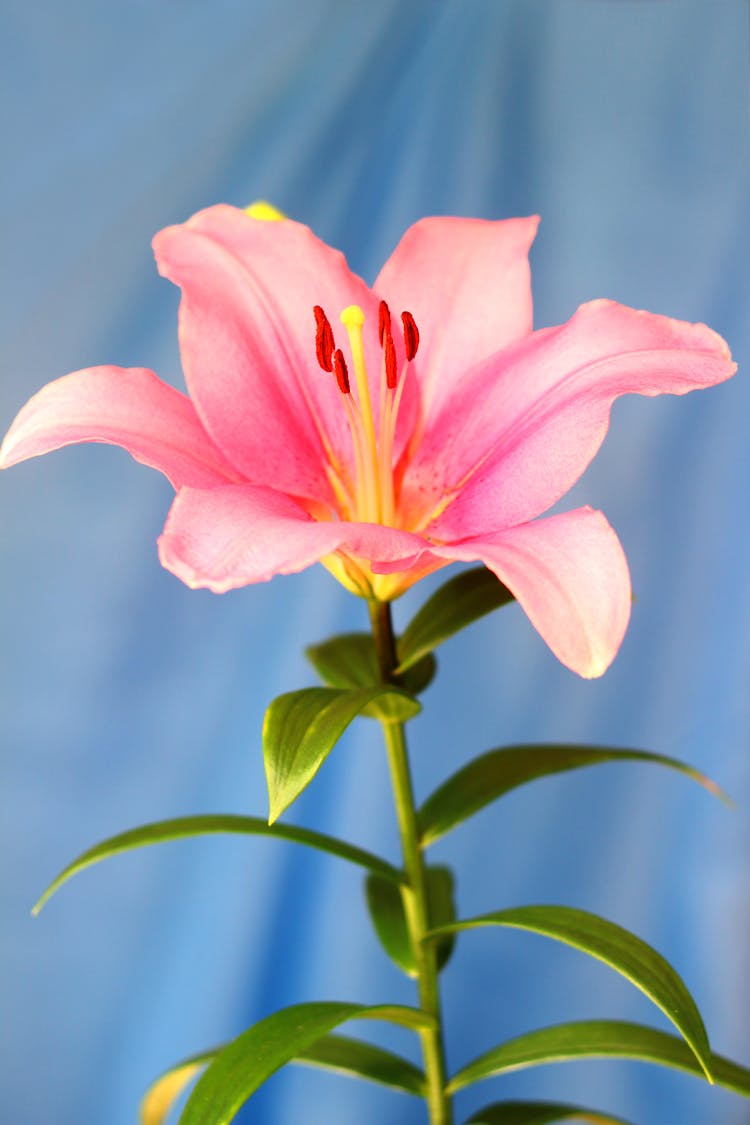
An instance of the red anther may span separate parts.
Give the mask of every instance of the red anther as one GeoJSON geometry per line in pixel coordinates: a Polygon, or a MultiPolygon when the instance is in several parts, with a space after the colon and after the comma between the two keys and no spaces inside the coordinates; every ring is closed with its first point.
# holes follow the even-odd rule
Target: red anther
{"type": "Polygon", "coordinates": [[[313,309],[316,321],[316,355],[319,365],[324,371],[331,372],[333,368],[332,357],[335,345],[332,328],[322,307],[316,305],[313,309]]]}
{"type": "Polygon", "coordinates": [[[403,325],[405,349],[407,361],[412,361],[417,352],[419,343],[419,332],[413,316],[410,312],[404,311],[401,315],[403,325]]]}
{"type": "Polygon", "coordinates": [[[337,349],[333,352],[332,361],[332,366],[340,391],[344,394],[350,394],[350,386],[347,366],[341,349],[337,349]]]}
{"type": "Polygon", "coordinates": [[[394,389],[397,384],[397,361],[394,343],[389,330],[384,337],[384,358],[385,364],[386,384],[388,389],[394,389]]]}
{"type": "Polygon", "coordinates": [[[385,301],[381,300],[379,306],[379,340],[381,347],[384,345],[384,337],[386,333],[390,333],[391,329],[391,316],[389,308],[385,301]]]}

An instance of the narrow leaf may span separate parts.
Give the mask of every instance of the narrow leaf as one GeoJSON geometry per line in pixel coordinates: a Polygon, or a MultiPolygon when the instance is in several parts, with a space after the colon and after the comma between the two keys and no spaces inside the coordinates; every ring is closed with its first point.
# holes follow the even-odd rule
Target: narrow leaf
{"type": "MultiPolygon", "coordinates": [[[[335,1035],[326,1035],[302,1051],[290,1062],[313,1066],[369,1080],[411,1094],[423,1096],[425,1088],[425,1078],[421,1070],[409,1061],[389,1051],[362,1041],[335,1035]]],[[[219,1054],[220,1047],[190,1057],[171,1068],[152,1084],[142,1099],[140,1111],[140,1125],[164,1125],[170,1111],[192,1078],[219,1054]]]]}
{"type": "Polygon", "coordinates": [[[383,879],[378,874],[369,874],[366,880],[366,897],[369,914],[380,943],[389,958],[409,977],[417,977],[417,966],[406,919],[401,889],[398,885],[383,879]]]}
{"type": "Polygon", "coordinates": [[[105,840],[84,852],[74,860],[54,879],[33,908],[36,915],[49,898],[71,877],[82,870],[100,861],[123,852],[149,845],[202,835],[217,834],[257,835],[300,843],[342,858],[379,874],[382,878],[398,883],[403,881],[403,874],[385,861],[364,850],[329,836],[301,827],[281,825],[269,825],[264,819],[230,814],[209,814],[167,820],[132,829],[105,840]]]}
{"type": "Polygon", "coordinates": [[[273,823],[284,810],[293,802],[310,782],[344,731],[356,716],[375,700],[388,701],[398,708],[400,718],[410,717],[420,710],[420,703],[395,688],[380,686],[360,689],[344,690],[329,688],[310,688],[281,695],[273,701],[267,710],[263,726],[263,750],[270,805],[269,823],[273,823]]]}
{"type": "Polygon", "coordinates": [[[628,979],[655,1003],[680,1032],[693,1051],[708,1079],[712,1081],[710,1066],[711,1053],[704,1024],[693,999],[680,977],[666,960],[650,946],[623,928],[593,914],[562,906],[526,906],[491,913],[434,930],[430,936],[490,925],[518,928],[543,935],[571,946],[603,962],[628,979]]]}
{"type": "MultiPolygon", "coordinates": [[[[322,680],[332,687],[349,689],[380,685],[380,675],[372,635],[368,633],[354,633],[341,635],[306,649],[305,653],[322,680]]],[[[396,678],[396,685],[412,695],[419,695],[429,684],[435,675],[436,661],[432,655],[428,654],[396,678]]],[[[389,703],[376,701],[363,712],[377,718],[394,716],[388,711],[389,703]]]]}
{"type": "Polygon", "coordinates": [[[586,1122],[590,1125],[629,1125],[624,1120],[589,1109],[559,1103],[507,1101],[492,1104],[475,1113],[465,1125],[546,1125],[550,1123],[573,1119],[586,1122]]]}
{"type": "Polygon", "coordinates": [[[394,1005],[370,1007],[349,1003],[320,1002],[295,1005],[267,1017],[235,1039],[214,1058],[194,1088],[181,1118],[181,1125],[227,1125],[240,1108],[269,1077],[334,1028],[351,1019],[382,1019],[417,1030],[431,1025],[430,1017],[419,1011],[394,1005]]]}
{"type": "Polygon", "coordinates": [[[425,1078],[421,1070],[410,1062],[389,1051],[362,1041],[336,1035],[327,1035],[299,1053],[292,1062],[312,1065],[365,1079],[423,1097],[425,1089],[425,1078]]]}
{"type": "MultiPolygon", "coordinates": [[[[704,1070],[689,1047],[680,1038],[650,1027],[620,1021],[582,1021],[549,1027],[519,1036],[488,1051],[458,1072],[450,1081],[448,1089],[453,1092],[494,1075],[536,1066],[585,1058],[610,1057],[639,1060],[685,1071],[701,1079],[705,1077],[704,1070]]],[[[739,1094],[750,1097],[750,1070],[713,1052],[710,1056],[710,1069],[715,1082],[739,1094]]]]}
{"type": "Polygon", "coordinates": [[[141,1100],[139,1117],[140,1125],[163,1125],[174,1105],[188,1084],[208,1063],[218,1053],[218,1048],[192,1057],[172,1067],[152,1083],[141,1100]]]}
{"type": "Polygon", "coordinates": [[[399,640],[398,647],[400,662],[397,672],[403,672],[450,637],[476,620],[513,600],[511,592],[485,567],[478,567],[461,573],[450,579],[439,588],[418,611],[399,640]]]}
{"type": "Polygon", "coordinates": [[[673,758],[640,750],[580,746],[567,744],[546,744],[542,745],[518,745],[492,750],[464,766],[433,793],[419,810],[419,823],[423,845],[433,843],[448,831],[504,794],[534,779],[584,767],[616,761],[638,761],[661,765],[679,771],[702,785],[713,794],[728,802],[728,797],[712,780],[697,770],[673,758]]]}

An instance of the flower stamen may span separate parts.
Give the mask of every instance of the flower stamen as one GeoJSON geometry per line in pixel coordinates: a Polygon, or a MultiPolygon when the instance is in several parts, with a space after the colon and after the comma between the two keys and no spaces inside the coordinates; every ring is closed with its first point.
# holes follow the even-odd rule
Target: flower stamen
{"type": "Polygon", "coordinates": [[[333,352],[332,359],[332,366],[329,370],[333,369],[340,392],[345,395],[351,395],[350,383],[347,365],[341,349],[337,349],[333,352]]]}
{"type": "Polygon", "coordinates": [[[385,332],[390,334],[391,330],[391,317],[389,307],[385,301],[381,300],[379,306],[379,341],[382,348],[383,345],[385,332]]]}
{"type": "Polygon", "coordinates": [[[395,346],[390,331],[386,331],[382,342],[384,353],[384,370],[386,387],[390,390],[396,389],[398,373],[395,346]]]}
{"type": "Polygon", "coordinates": [[[364,313],[358,305],[351,305],[344,309],[340,315],[340,319],[348,334],[358,396],[368,447],[374,459],[377,455],[375,430],[365,359],[363,337],[364,313]]]}
{"type": "Polygon", "coordinates": [[[412,314],[407,311],[403,311],[401,315],[404,337],[405,349],[407,362],[411,362],[414,358],[417,352],[419,343],[419,334],[416,323],[412,314]]]}
{"type": "Polygon", "coordinates": [[[379,481],[379,465],[378,448],[365,359],[363,338],[364,312],[358,305],[350,305],[340,313],[340,319],[348,333],[359,407],[358,416],[362,441],[362,461],[364,469],[364,504],[359,503],[360,517],[369,522],[380,522],[382,517],[379,481]]]}
{"type": "Polygon", "coordinates": [[[321,368],[328,373],[333,372],[333,356],[335,345],[332,327],[324,311],[321,306],[317,305],[313,309],[316,322],[316,357],[321,368]]]}
{"type": "Polygon", "coordinates": [[[316,328],[316,359],[323,370],[334,374],[338,388],[343,396],[351,435],[354,458],[354,478],[345,497],[336,489],[343,518],[391,525],[395,519],[396,505],[393,470],[393,456],[397,416],[404,389],[404,374],[418,347],[419,335],[413,315],[403,312],[405,362],[401,371],[391,328],[391,314],[386,302],[381,300],[378,312],[378,332],[382,355],[377,423],[373,410],[363,339],[364,313],[360,306],[350,305],[342,311],[339,318],[346,329],[349,340],[353,381],[343,351],[335,345],[333,330],[322,306],[314,305],[316,328]]]}

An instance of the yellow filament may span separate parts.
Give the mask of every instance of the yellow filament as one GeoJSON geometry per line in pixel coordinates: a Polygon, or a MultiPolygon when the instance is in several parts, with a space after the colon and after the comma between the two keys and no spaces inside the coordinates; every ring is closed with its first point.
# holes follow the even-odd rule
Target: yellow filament
{"type": "Polygon", "coordinates": [[[326,464],[325,469],[327,477],[339,506],[347,519],[353,518],[350,508],[350,499],[345,487],[336,470],[332,465],[326,464]]]}
{"type": "Polygon", "coordinates": [[[352,305],[342,311],[340,319],[348,333],[355,381],[359,402],[359,419],[364,446],[361,457],[364,474],[364,510],[360,512],[361,518],[371,522],[380,522],[382,515],[381,510],[379,480],[379,462],[376,436],[365,361],[362,329],[364,322],[364,314],[360,306],[352,305]]]}
{"type": "Polygon", "coordinates": [[[379,482],[381,498],[382,519],[384,524],[389,525],[393,522],[393,498],[391,458],[388,451],[388,446],[386,438],[392,392],[387,386],[384,353],[381,364],[379,404],[379,434],[380,438],[379,461],[379,482]]]}
{"type": "Polygon", "coordinates": [[[381,368],[380,403],[380,423],[379,476],[381,496],[382,521],[387,525],[393,525],[395,516],[395,503],[393,481],[393,447],[395,428],[395,420],[401,396],[401,386],[396,392],[388,387],[384,356],[381,368]]]}
{"type": "Polygon", "coordinates": [[[356,486],[355,509],[350,518],[367,520],[371,519],[370,510],[376,501],[373,491],[371,475],[367,470],[368,463],[364,455],[363,430],[361,420],[361,413],[350,395],[346,395],[344,401],[352,436],[355,460],[356,486]],[[365,498],[364,509],[362,505],[363,496],[365,498]]]}
{"type": "Polygon", "coordinates": [[[419,534],[431,523],[438,519],[453,501],[460,490],[459,488],[454,488],[442,496],[433,509],[424,515],[414,527],[410,528],[415,534],[419,534]]]}

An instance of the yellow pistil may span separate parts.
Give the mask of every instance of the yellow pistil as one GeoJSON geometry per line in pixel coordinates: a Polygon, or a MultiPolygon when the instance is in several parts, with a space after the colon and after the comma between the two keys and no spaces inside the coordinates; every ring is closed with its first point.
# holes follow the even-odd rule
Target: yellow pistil
{"type": "MultiPolygon", "coordinates": [[[[339,506],[336,512],[310,512],[316,518],[338,518],[397,527],[402,526],[397,509],[393,464],[396,426],[409,364],[415,355],[419,344],[419,333],[411,313],[403,312],[405,361],[399,371],[396,348],[391,333],[391,319],[387,303],[380,301],[378,332],[382,356],[375,416],[366,364],[363,336],[365,316],[360,306],[350,305],[339,316],[347,332],[351,362],[335,344],[331,326],[321,305],[312,306],[316,323],[315,350],[317,362],[323,371],[333,375],[342,397],[350,429],[353,455],[353,470],[345,484],[337,466],[329,475],[339,506]]],[[[366,560],[340,550],[321,560],[340,582],[360,596],[386,601],[401,594],[419,575],[411,570],[392,574],[375,574],[366,560]]]]}
{"type": "MultiPolygon", "coordinates": [[[[355,381],[359,405],[357,409],[352,402],[354,427],[360,432],[362,441],[361,454],[362,482],[363,495],[358,496],[358,516],[366,522],[382,522],[382,509],[378,449],[365,360],[362,330],[365,318],[362,309],[355,304],[342,310],[340,319],[348,333],[355,381]]],[[[356,447],[358,434],[354,431],[353,436],[356,447]]]]}

